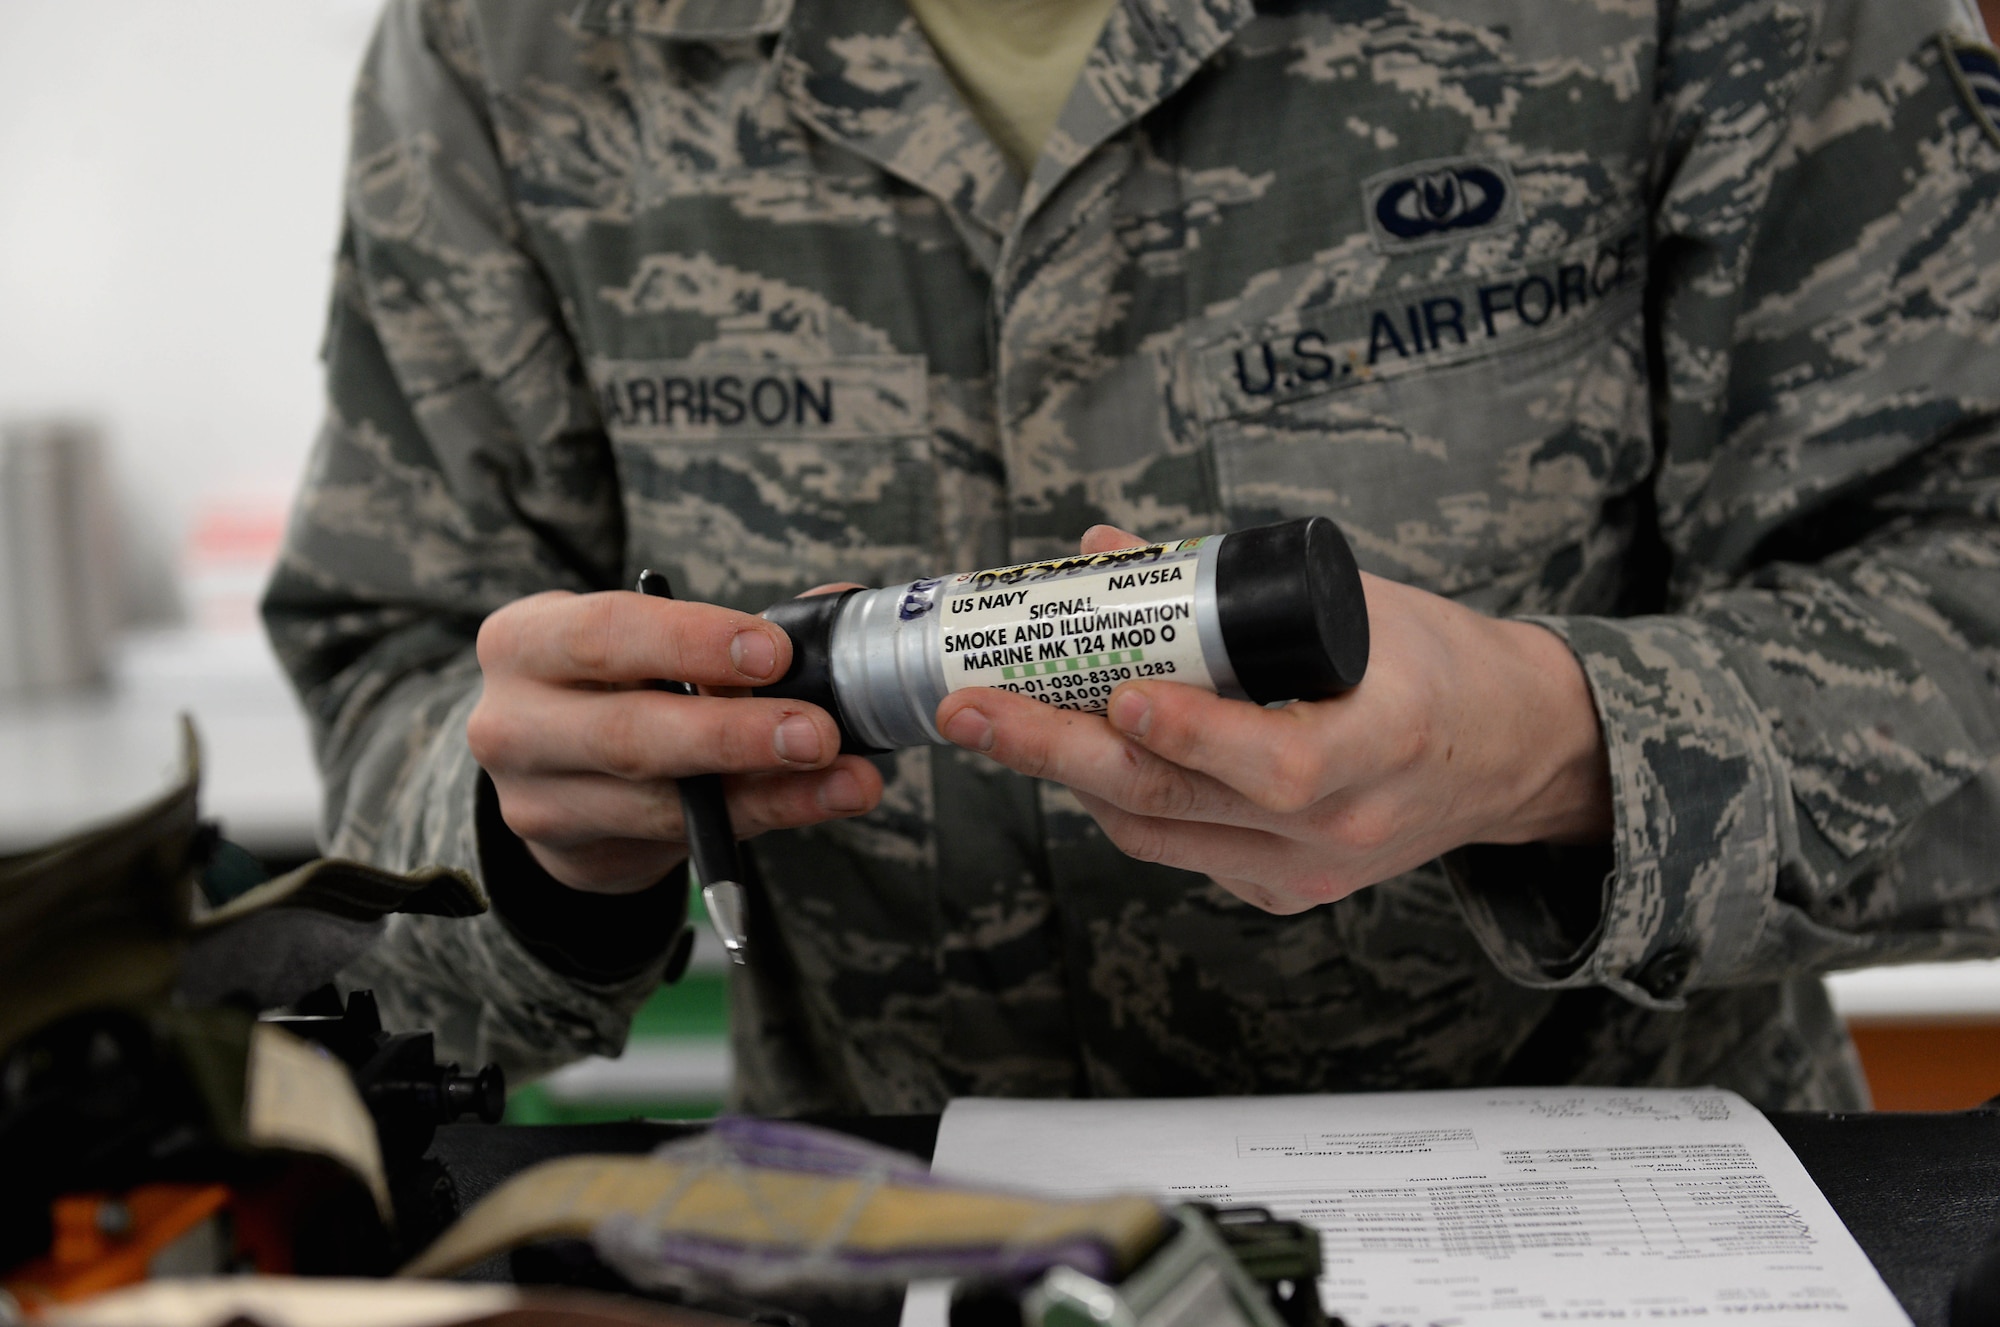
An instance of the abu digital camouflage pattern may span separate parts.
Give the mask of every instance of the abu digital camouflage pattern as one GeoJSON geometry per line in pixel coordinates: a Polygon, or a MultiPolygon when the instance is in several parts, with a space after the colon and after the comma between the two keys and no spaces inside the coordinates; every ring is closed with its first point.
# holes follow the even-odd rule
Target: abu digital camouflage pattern
{"type": "MultiPolygon", "coordinates": [[[[1955,0],[1124,0],[1029,178],[1013,175],[898,0],[394,0],[363,72],[330,337],[331,412],[267,607],[273,633],[318,722],[334,851],[475,868],[472,638],[482,615],[532,591],[621,587],[652,565],[689,595],[753,610],[825,580],[879,583],[1064,554],[1094,521],[1172,538],[1318,512],[1338,519],[1368,570],[1560,631],[1588,670],[1612,754],[1616,853],[1483,848],[1296,918],[1263,915],[1195,876],[1124,859],[1068,796],[950,748],[899,752],[879,813],[753,844],[768,894],[759,959],[736,989],[740,1098],[754,1110],[929,1110],[954,1093],[1189,1093],[1439,1087],[1498,1081],[1725,1084],[1768,1106],[1855,1103],[1860,1079],[1814,974],[1834,966],[2000,952],[2000,774],[2000,149],[1966,76],[1978,21],[1955,0]]],[[[599,989],[560,979],[492,919],[407,918],[351,975],[461,1058],[531,1069],[617,1046],[654,973],[599,989]]]]}

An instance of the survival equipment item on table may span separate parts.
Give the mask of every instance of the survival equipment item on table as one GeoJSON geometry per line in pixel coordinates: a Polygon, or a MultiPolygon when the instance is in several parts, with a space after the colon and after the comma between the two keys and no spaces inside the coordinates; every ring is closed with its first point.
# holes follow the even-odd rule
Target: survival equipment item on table
{"type": "Polygon", "coordinates": [[[401,1273],[407,1277],[445,1277],[506,1251],[516,1280],[638,1292],[758,1321],[807,1322],[894,1303],[911,1281],[954,1278],[953,1327],[1087,1327],[1324,1327],[1314,1285],[1321,1263],[1314,1233],[1257,1209],[1166,1208],[1136,1195],[1068,1201],[932,1177],[914,1158],[806,1125],[726,1117],[700,1136],[668,1144],[648,1157],[578,1156],[544,1163],[516,1176],[491,1193],[401,1273]]]}
{"type": "Polygon", "coordinates": [[[31,1312],[157,1276],[236,1270],[373,1273],[386,1270],[450,1219],[450,1194],[436,1192],[443,1173],[421,1159],[433,1124],[471,1110],[496,1119],[503,1092],[495,1073],[468,1080],[432,1060],[428,1034],[389,1036],[374,1023],[372,1002],[357,997],[323,1017],[259,1022],[255,1011],[294,1002],[373,943],[393,910],[470,916],[485,907],[478,890],[457,873],[438,871],[403,877],[351,863],[321,860],[212,907],[201,902],[206,872],[242,862],[198,816],[199,750],[189,727],[182,779],[156,802],[101,826],[0,861],[0,1227],[0,1296],[31,1312]]]}

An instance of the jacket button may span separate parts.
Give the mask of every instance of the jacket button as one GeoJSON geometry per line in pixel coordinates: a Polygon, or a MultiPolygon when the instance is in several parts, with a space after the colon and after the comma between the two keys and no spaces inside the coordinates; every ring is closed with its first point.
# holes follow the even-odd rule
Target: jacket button
{"type": "Polygon", "coordinates": [[[1665,949],[1641,966],[1634,976],[1635,983],[1651,994],[1663,999],[1677,995],[1690,977],[1695,961],[1694,954],[1689,948],[1676,945],[1665,949]]]}

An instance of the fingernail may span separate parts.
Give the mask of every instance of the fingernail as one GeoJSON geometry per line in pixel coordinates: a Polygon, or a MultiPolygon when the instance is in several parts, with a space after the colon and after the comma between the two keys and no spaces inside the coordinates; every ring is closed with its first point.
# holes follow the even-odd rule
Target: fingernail
{"type": "Polygon", "coordinates": [[[993,727],[982,713],[972,708],[966,708],[953,715],[943,729],[944,736],[955,744],[965,748],[986,753],[992,749],[995,737],[993,727]]]}
{"type": "Polygon", "coordinates": [[[757,680],[768,679],[775,670],[776,658],[775,644],[766,632],[749,628],[734,636],[728,649],[732,664],[741,675],[757,680]]]}
{"type": "Polygon", "coordinates": [[[1108,716],[1113,725],[1121,731],[1135,737],[1144,738],[1150,726],[1151,716],[1150,703],[1142,693],[1126,689],[1113,696],[1109,705],[1108,716]]]}
{"type": "Polygon", "coordinates": [[[775,735],[775,749],[781,759],[794,764],[818,764],[822,755],[822,743],[818,727],[806,715],[794,714],[783,720],[777,727],[775,735]]]}
{"type": "Polygon", "coordinates": [[[823,780],[816,798],[822,808],[832,814],[851,814],[864,810],[866,803],[861,784],[854,774],[844,769],[836,769],[823,780]]]}

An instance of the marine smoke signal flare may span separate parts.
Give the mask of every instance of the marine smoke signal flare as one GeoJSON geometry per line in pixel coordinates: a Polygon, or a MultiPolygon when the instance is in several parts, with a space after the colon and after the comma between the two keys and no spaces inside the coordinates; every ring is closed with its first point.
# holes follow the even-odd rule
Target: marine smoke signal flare
{"type": "Polygon", "coordinates": [[[1127,679],[1158,678],[1195,685],[1225,696],[1262,703],[1336,695],[1360,683],[1368,658],[1369,632],[1359,573],[1345,537],[1327,517],[1311,517],[1229,533],[786,601],[762,614],[785,629],[793,642],[793,662],[783,680],[755,694],[810,701],[834,716],[848,752],[876,752],[923,744],[947,744],[934,723],[935,708],[951,691],[982,685],[1008,690],[1072,710],[1101,714],[1114,687],[1127,679]]]}

